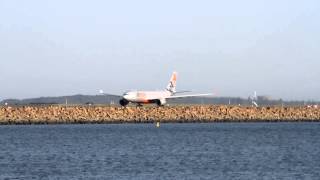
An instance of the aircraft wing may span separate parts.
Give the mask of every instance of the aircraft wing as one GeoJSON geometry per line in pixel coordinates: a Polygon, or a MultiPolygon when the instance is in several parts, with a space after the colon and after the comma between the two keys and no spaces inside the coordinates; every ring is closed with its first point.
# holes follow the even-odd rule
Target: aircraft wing
{"type": "Polygon", "coordinates": [[[192,92],[191,91],[183,90],[185,91],[180,91],[173,93],[175,94],[188,93],[192,92]]]}
{"type": "Polygon", "coordinates": [[[175,95],[165,98],[168,99],[174,99],[179,98],[194,97],[202,97],[207,96],[211,96],[214,94],[191,94],[189,95],[175,95]]]}
{"type": "Polygon", "coordinates": [[[104,91],[103,90],[99,90],[99,94],[101,95],[108,96],[114,96],[120,98],[122,98],[124,96],[111,94],[104,93],[104,91]]]}
{"type": "Polygon", "coordinates": [[[120,98],[124,97],[120,95],[108,94],[104,93],[99,95],[108,96],[112,96],[120,98]]]}

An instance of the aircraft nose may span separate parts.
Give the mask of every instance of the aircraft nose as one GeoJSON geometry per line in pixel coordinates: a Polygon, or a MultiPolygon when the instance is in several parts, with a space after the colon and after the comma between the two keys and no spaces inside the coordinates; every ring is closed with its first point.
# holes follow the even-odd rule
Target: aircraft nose
{"type": "Polygon", "coordinates": [[[130,96],[128,95],[124,95],[123,98],[128,100],[129,98],[130,100],[130,96]]]}
{"type": "Polygon", "coordinates": [[[130,100],[134,100],[136,97],[135,93],[127,93],[123,95],[123,98],[130,101],[130,100]]]}

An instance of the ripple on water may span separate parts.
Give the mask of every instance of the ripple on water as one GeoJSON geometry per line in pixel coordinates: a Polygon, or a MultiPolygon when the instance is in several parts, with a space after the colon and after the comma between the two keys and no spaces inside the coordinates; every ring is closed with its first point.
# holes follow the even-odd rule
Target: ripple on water
{"type": "Polygon", "coordinates": [[[223,123],[219,124],[162,124],[160,128],[156,128],[151,124],[91,125],[52,125],[30,126],[0,126],[0,179],[11,178],[29,179],[36,178],[67,179],[91,178],[98,179],[198,179],[313,179],[320,177],[320,123],[223,123]]]}

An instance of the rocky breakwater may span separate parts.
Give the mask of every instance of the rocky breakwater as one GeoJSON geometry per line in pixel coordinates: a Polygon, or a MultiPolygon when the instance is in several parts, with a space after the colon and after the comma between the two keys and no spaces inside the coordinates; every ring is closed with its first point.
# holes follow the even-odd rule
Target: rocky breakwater
{"type": "Polygon", "coordinates": [[[163,122],[257,122],[290,121],[294,122],[299,121],[320,121],[320,108],[291,107],[261,107],[257,108],[253,107],[227,106],[187,106],[153,107],[130,107],[124,108],[120,107],[78,106],[67,107],[61,106],[33,107],[25,106],[27,107],[0,107],[0,124],[52,124],[87,123],[146,123],[158,121],[163,122]]]}

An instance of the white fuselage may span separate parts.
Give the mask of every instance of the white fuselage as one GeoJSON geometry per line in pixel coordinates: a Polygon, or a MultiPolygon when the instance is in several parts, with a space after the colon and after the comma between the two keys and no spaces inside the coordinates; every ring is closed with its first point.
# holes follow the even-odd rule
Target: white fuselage
{"type": "Polygon", "coordinates": [[[165,101],[165,99],[171,96],[171,92],[167,91],[128,91],[130,92],[126,92],[123,96],[123,98],[130,102],[137,103],[151,103],[156,100],[165,101]]]}

